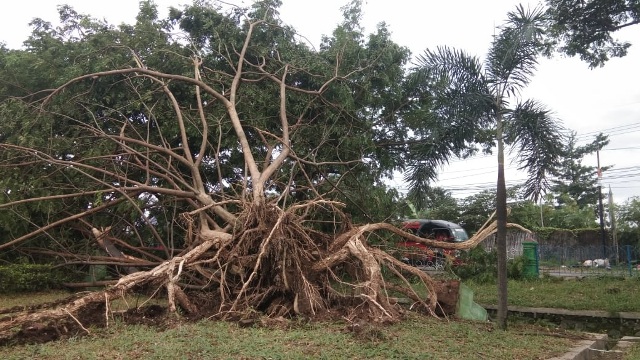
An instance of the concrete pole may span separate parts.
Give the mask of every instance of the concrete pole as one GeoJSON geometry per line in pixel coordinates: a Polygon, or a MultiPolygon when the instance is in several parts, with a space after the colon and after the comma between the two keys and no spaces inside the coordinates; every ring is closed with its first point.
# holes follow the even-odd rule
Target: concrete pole
{"type": "Polygon", "coordinates": [[[599,218],[600,222],[601,236],[603,248],[603,259],[607,259],[606,243],[606,239],[604,223],[604,212],[602,194],[602,174],[600,166],[599,151],[597,151],[597,164],[598,180],[599,202],[599,218]]]}

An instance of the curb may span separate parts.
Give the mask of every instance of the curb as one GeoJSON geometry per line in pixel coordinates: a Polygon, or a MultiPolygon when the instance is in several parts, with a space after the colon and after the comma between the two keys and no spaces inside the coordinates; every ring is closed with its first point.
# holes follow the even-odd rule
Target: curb
{"type": "Polygon", "coordinates": [[[569,350],[568,352],[561,356],[552,358],[547,360],[590,360],[594,358],[593,356],[594,350],[604,350],[606,346],[608,339],[608,334],[595,334],[589,333],[590,339],[582,340],[577,343],[575,347],[569,350]]]}
{"type": "MultiPolygon", "coordinates": [[[[538,314],[545,315],[547,314],[552,315],[573,316],[584,317],[596,317],[614,319],[636,320],[640,320],[640,312],[611,312],[599,310],[570,310],[558,308],[530,307],[508,305],[508,311],[511,312],[525,313],[532,314],[535,318],[538,314]]],[[[498,306],[491,304],[480,304],[487,310],[497,311],[498,306]]]]}
{"type": "Polygon", "coordinates": [[[615,350],[620,351],[624,353],[629,348],[637,343],[640,343],[640,337],[626,336],[619,340],[613,350],[615,350]]]}

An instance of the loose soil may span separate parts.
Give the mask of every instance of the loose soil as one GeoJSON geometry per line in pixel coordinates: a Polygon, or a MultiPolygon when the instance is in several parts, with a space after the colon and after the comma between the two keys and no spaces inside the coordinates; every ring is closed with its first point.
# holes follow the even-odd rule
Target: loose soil
{"type": "MultiPolygon", "coordinates": [[[[92,328],[102,328],[107,326],[107,314],[104,303],[94,303],[84,308],[77,314],[66,319],[44,323],[36,322],[25,324],[19,329],[0,333],[0,346],[4,346],[43,343],[74,337],[80,337],[88,334],[92,328]]],[[[168,316],[167,307],[154,304],[124,311],[112,312],[108,314],[110,322],[118,322],[128,324],[141,324],[165,329],[175,326],[177,319],[176,315],[168,316]]],[[[36,312],[45,308],[49,308],[61,303],[68,302],[68,298],[51,303],[26,307],[20,306],[9,309],[0,310],[1,317],[9,316],[17,312],[36,312]]],[[[77,298],[74,294],[71,298],[77,298]]]]}

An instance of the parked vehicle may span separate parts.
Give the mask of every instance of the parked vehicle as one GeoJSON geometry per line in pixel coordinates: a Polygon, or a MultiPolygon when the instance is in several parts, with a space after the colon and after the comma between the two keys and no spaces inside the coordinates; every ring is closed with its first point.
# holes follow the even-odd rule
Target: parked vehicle
{"type": "MultiPolygon", "coordinates": [[[[460,252],[458,250],[448,249],[432,248],[424,244],[412,241],[403,240],[397,244],[401,251],[402,260],[410,264],[418,266],[426,266],[438,268],[443,268],[446,262],[450,261],[453,265],[457,265],[461,263],[459,257],[460,252]]],[[[462,242],[469,239],[468,235],[464,229],[459,225],[448,221],[440,220],[418,219],[405,220],[402,224],[402,228],[406,231],[420,237],[441,241],[452,242],[462,242]]]]}

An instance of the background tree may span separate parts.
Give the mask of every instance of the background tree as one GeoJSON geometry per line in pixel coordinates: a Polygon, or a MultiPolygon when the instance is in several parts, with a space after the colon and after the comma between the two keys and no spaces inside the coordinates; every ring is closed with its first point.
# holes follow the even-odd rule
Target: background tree
{"type": "Polygon", "coordinates": [[[613,57],[622,57],[626,55],[631,43],[614,38],[614,34],[620,30],[640,23],[640,1],[636,0],[546,0],[550,22],[548,34],[551,40],[552,45],[556,46],[561,52],[571,56],[579,55],[580,59],[587,62],[591,68],[604,65],[606,61],[613,57]]]}
{"type": "Polygon", "coordinates": [[[617,220],[618,232],[620,235],[620,239],[619,243],[622,245],[627,244],[636,246],[640,246],[640,197],[633,197],[629,199],[616,210],[618,215],[617,220]]]}
{"type": "Polygon", "coordinates": [[[564,229],[593,229],[597,227],[597,223],[595,222],[594,211],[592,207],[581,208],[574,202],[570,199],[566,199],[564,206],[560,207],[556,206],[550,201],[545,201],[541,203],[535,203],[530,200],[526,200],[510,205],[512,211],[510,216],[510,220],[531,230],[534,230],[545,227],[564,229]]]}
{"type": "MultiPolygon", "coordinates": [[[[562,206],[570,201],[582,209],[590,206],[594,208],[598,203],[599,196],[597,170],[596,166],[588,166],[582,165],[582,161],[585,155],[589,155],[601,150],[609,143],[608,137],[600,133],[593,142],[580,146],[576,145],[576,135],[574,131],[568,138],[567,142],[564,146],[562,160],[557,168],[552,173],[554,177],[551,181],[552,185],[550,191],[555,194],[555,200],[558,206],[562,206]]],[[[603,172],[611,167],[600,167],[603,172]]]]}
{"type": "MultiPolygon", "coordinates": [[[[489,190],[484,190],[478,193],[471,195],[459,200],[460,214],[459,223],[470,233],[475,233],[487,220],[496,210],[496,189],[491,189],[489,190]]],[[[509,203],[517,202],[519,201],[518,194],[520,187],[519,186],[507,188],[507,198],[509,203]]],[[[524,225],[513,218],[509,219],[521,225],[524,225]]]]}
{"type": "Polygon", "coordinates": [[[479,60],[459,50],[443,47],[434,51],[428,50],[418,59],[418,71],[424,75],[433,92],[433,103],[431,115],[424,120],[419,136],[423,136],[424,141],[411,148],[412,161],[407,177],[414,196],[418,196],[435,176],[436,168],[449,158],[447,154],[463,155],[475,151],[468,145],[481,143],[490,148],[496,145],[498,159],[496,209],[498,225],[497,239],[498,255],[498,326],[506,329],[507,304],[506,271],[506,242],[507,198],[504,171],[504,145],[515,146],[521,168],[528,172],[529,178],[524,185],[525,195],[537,199],[547,186],[547,175],[555,165],[561,155],[562,137],[558,123],[544,106],[532,100],[521,101],[518,96],[521,89],[528,84],[537,63],[537,57],[542,45],[543,26],[545,19],[543,11],[539,9],[526,11],[523,7],[519,7],[508,15],[508,19],[493,42],[483,66],[479,60]]]}
{"type": "Polygon", "coordinates": [[[439,187],[431,187],[427,193],[424,205],[424,209],[416,212],[417,213],[412,216],[416,218],[435,219],[440,219],[455,222],[459,222],[460,214],[460,207],[457,200],[451,194],[451,192],[439,187]]]}

